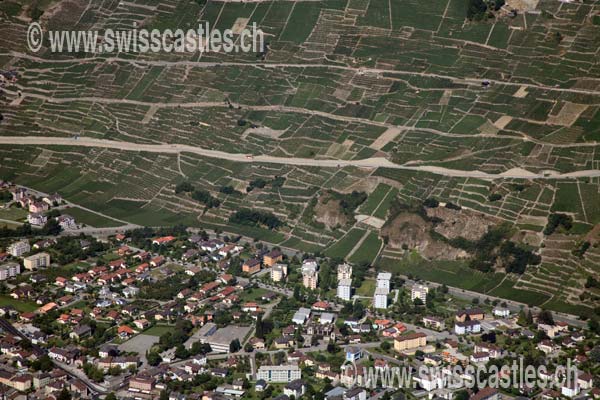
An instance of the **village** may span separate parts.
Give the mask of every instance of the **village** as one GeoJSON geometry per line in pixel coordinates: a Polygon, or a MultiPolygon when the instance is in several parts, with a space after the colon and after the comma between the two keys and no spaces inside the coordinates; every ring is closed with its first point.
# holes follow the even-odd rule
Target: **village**
{"type": "MultiPolygon", "coordinates": [[[[448,288],[394,276],[387,271],[362,270],[344,261],[268,247],[259,242],[242,242],[239,238],[176,227],[159,229],[141,228],[109,236],[102,240],[86,235],[38,235],[9,239],[1,255],[0,276],[2,283],[0,380],[2,399],[116,398],[153,399],[309,398],[359,400],[370,398],[428,398],[490,400],[537,396],[542,399],[599,397],[597,366],[600,361],[600,349],[597,333],[559,320],[546,310],[535,314],[526,308],[515,312],[496,300],[474,298],[470,301],[450,296],[448,288]],[[544,364],[552,371],[572,359],[579,369],[576,381],[567,384],[553,372],[539,378],[554,382],[553,388],[518,387],[502,392],[496,389],[474,391],[461,387],[446,387],[439,376],[418,374],[420,366],[433,366],[447,372],[454,366],[507,364],[521,354],[532,364],[544,364]],[[368,369],[382,370],[394,367],[409,367],[411,387],[400,388],[373,386],[366,378],[368,369]]],[[[61,203],[60,196],[35,200],[22,188],[12,188],[13,197],[36,216],[61,203]]]]}

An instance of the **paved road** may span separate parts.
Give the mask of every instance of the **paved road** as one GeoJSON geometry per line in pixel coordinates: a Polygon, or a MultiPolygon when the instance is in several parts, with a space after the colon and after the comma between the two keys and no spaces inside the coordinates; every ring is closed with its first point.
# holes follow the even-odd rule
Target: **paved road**
{"type": "Polygon", "coordinates": [[[46,146],[58,145],[80,147],[109,148],[124,151],[177,154],[185,152],[207,157],[237,162],[250,163],[254,162],[329,168],[338,168],[350,166],[362,168],[378,168],[383,167],[393,169],[427,172],[443,176],[485,179],[559,179],[585,177],[600,177],[600,170],[583,170],[564,174],[556,173],[535,173],[516,168],[497,174],[492,174],[476,170],[461,170],[432,166],[396,164],[385,158],[378,157],[356,160],[315,159],[292,157],[280,157],[265,155],[249,156],[245,154],[227,152],[180,144],[145,144],[83,137],[75,138],[58,137],[18,136],[5,136],[0,138],[0,144],[11,145],[46,146]]]}

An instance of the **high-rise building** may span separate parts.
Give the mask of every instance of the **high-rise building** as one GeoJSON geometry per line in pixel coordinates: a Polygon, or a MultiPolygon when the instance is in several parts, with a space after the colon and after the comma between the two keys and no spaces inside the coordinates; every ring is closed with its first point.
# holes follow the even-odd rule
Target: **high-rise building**
{"type": "Polygon", "coordinates": [[[352,280],[350,279],[343,279],[338,282],[337,293],[337,297],[341,299],[346,301],[350,301],[352,296],[352,287],[351,289],[352,280]]]}

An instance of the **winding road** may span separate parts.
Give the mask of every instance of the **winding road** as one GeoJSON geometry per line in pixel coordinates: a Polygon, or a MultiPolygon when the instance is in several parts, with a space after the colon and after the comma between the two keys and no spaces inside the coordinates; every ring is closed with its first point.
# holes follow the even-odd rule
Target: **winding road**
{"type": "Polygon", "coordinates": [[[561,174],[554,171],[536,173],[517,168],[511,169],[501,173],[495,174],[474,170],[462,170],[445,168],[436,166],[397,164],[383,157],[377,157],[355,160],[317,159],[263,155],[252,156],[239,153],[232,153],[181,144],[147,144],[82,137],[71,137],[7,136],[0,136],[0,145],[39,146],[64,146],[114,149],[124,151],[177,154],[182,153],[191,153],[206,157],[244,163],[262,163],[331,168],[353,167],[364,168],[387,168],[401,170],[430,173],[450,177],[476,178],[488,180],[505,179],[557,179],[591,177],[600,177],[600,170],[584,170],[561,174]]]}

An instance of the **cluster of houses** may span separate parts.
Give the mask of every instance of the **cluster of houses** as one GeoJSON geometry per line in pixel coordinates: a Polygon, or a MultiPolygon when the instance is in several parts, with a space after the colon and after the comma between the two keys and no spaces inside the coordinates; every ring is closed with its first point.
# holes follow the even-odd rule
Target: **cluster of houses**
{"type": "MultiPolygon", "coordinates": [[[[27,222],[34,226],[44,226],[48,221],[48,217],[47,213],[52,207],[57,207],[63,202],[63,198],[58,194],[45,195],[40,197],[32,195],[26,188],[15,186],[8,189],[12,195],[13,202],[18,204],[24,209],[28,210],[27,222]]],[[[63,214],[55,217],[61,228],[65,230],[76,229],[77,225],[73,217],[67,214],[63,214]]]]}

